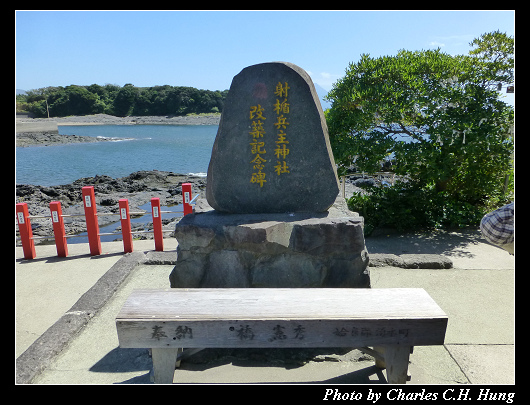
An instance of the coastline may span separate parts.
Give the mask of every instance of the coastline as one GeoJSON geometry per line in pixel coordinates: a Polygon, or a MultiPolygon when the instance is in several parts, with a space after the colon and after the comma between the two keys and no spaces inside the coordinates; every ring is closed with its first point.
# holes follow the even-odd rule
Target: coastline
{"type": "MultiPolygon", "coordinates": [[[[220,114],[212,114],[181,116],[139,116],[117,117],[105,114],[96,114],[92,115],[45,118],[16,118],[16,125],[20,128],[29,124],[31,130],[24,130],[16,133],[16,147],[41,146],[47,146],[59,144],[86,142],[116,141],[117,139],[111,138],[95,138],[86,136],[70,135],[60,135],[55,131],[50,131],[50,126],[75,126],[98,125],[218,125],[220,120],[220,114]]],[[[125,140],[128,138],[118,139],[120,140],[125,140]]]]}
{"type": "Polygon", "coordinates": [[[16,134],[16,147],[43,146],[47,146],[63,144],[78,143],[89,143],[111,141],[120,141],[132,139],[133,138],[114,138],[96,137],[73,135],[61,135],[57,133],[43,132],[21,132],[16,134]]]}
{"type": "MultiPolygon", "coordinates": [[[[120,198],[128,198],[130,211],[145,211],[152,197],[158,197],[162,206],[171,206],[182,204],[182,183],[191,183],[193,196],[200,194],[201,199],[205,197],[207,178],[203,175],[198,175],[193,173],[183,174],[168,171],[150,170],[141,170],[120,178],[113,178],[107,175],[81,178],[67,184],[51,186],[24,184],[16,184],[16,203],[27,202],[30,215],[50,215],[49,205],[50,201],[61,201],[63,214],[70,215],[81,215],[81,217],[69,217],[64,219],[66,235],[78,234],[86,231],[81,191],[82,187],[90,185],[94,186],[98,213],[118,213],[118,203],[120,198]]],[[[53,235],[53,227],[49,218],[33,218],[31,222],[34,236],[48,236],[53,235]]],[[[356,193],[366,193],[366,191],[356,186],[355,182],[347,181],[345,189],[347,198],[356,193]]],[[[163,229],[173,231],[181,216],[163,220],[163,229]]],[[[100,228],[119,221],[115,216],[101,216],[98,221],[100,228]]],[[[148,218],[145,223],[136,223],[135,227],[146,227],[152,231],[152,223],[148,218]]],[[[53,243],[36,238],[35,243],[40,244],[53,243]]],[[[152,235],[144,234],[139,239],[152,239],[152,235]]],[[[16,237],[19,237],[18,226],[15,220],[16,237]]],[[[121,240],[118,234],[115,239],[121,240]]],[[[145,212],[149,216],[151,212],[145,212]]]]}
{"type": "Polygon", "coordinates": [[[42,123],[55,122],[58,126],[65,125],[219,125],[220,113],[207,114],[182,116],[135,116],[119,117],[106,114],[97,114],[81,116],[54,117],[52,118],[16,118],[16,122],[27,123],[42,123]]]}

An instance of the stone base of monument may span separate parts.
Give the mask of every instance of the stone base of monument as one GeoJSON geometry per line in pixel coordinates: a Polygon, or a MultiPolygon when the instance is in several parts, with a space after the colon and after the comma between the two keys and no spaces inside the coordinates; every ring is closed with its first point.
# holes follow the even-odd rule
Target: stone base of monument
{"type": "Polygon", "coordinates": [[[197,202],[195,213],[185,216],[176,226],[175,235],[179,243],[177,262],[170,276],[171,288],[239,288],[243,287],[266,288],[328,287],[358,288],[370,288],[368,256],[364,241],[362,216],[348,210],[344,199],[339,197],[333,206],[326,212],[314,213],[226,214],[213,210],[204,199],[197,202]]]}

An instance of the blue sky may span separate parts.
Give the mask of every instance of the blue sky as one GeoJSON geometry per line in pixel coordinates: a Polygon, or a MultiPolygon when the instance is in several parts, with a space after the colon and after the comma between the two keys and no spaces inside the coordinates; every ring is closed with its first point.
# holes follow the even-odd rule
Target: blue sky
{"type": "Polygon", "coordinates": [[[222,90],[229,88],[232,78],[246,66],[268,61],[288,61],[298,65],[310,73],[314,82],[328,90],[337,79],[342,76],[349,63],[358,61],[362,52],[375,56],[396,54],[399,49],[415,50],[440,48],[450,54],[468,54],[470,41],[484,33],[499,30],[514,36],[514,11],[16,11],[16,88],[27,90],[41,87],[113,83],[121,86],[129,82],[137,86],[150,86],[167,84],[175,86],[191,86],[203,89],[222,90]]]}

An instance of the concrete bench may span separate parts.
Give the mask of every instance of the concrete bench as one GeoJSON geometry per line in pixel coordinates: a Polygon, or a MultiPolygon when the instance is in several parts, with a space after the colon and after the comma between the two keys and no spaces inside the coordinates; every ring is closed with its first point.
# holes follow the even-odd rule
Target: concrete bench
{"type": "Polygon", "coordinates": [[[370,289],[316,288],[278,289],[274,288],[224,289],[175,289],[135,290],[128,298],[116,319],[116,323],[120,348],[152,348],[154,383],[172,383],[178,354],[185,348],[306,348],[343,347],[360,348],[376,357],[376,366],[386,369],[388,383],[406,383],[409,359],[413,345],[443,345],[448,320],[447,316],[423,289],[413,288],[370,289]]]}

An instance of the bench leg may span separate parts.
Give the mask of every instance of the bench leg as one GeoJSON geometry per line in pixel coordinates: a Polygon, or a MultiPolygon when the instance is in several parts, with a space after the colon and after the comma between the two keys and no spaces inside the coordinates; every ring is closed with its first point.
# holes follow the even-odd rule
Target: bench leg
{"type": "Polygon", "coordinates": [[[411,350],[411,346],[389,345],[384,347],[384,352],[387,374],[387,379],[389,384],[405,384],[408,379],[408,370],[409,358],[411,350]]]}
{"type": "Polygon", "coordinates": [[[380,354],[380,356],[374,356],[375,358],[375,363],[376,367],[383,369],[385,369],[386,365],[384,359],[385,351],[385,347],[383,346],[374,346],[373,349],[376,352],[380,354]]]}
{"type": "Polygon", "coordinates": [[[182,348],[178,348],[175,366],[177,368],[179,368],[181,363],[182,357],[182,353],[183,355],[184,349],[182,348]]]}
{"type": "Polygon", "coordinates": [[[155,384],[172,384],[174,376],[175,371],[175,367],[177,356],[179,349],[177,348],[165,349],[167,348],[152,348],[153,375],[155,384]]]}

